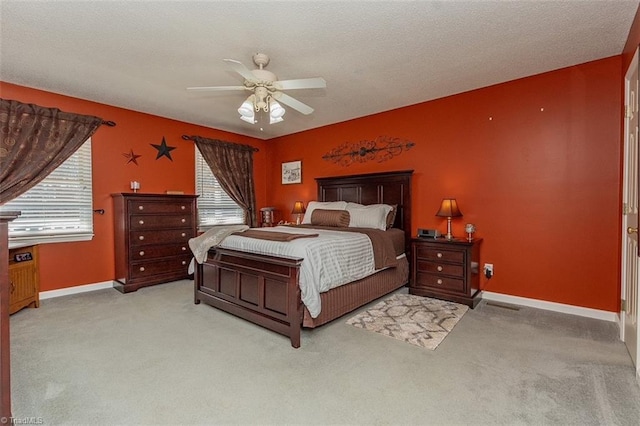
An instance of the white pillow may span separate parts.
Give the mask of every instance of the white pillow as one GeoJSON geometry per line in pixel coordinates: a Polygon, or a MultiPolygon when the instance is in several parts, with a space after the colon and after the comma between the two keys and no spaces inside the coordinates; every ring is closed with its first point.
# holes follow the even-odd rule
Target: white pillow
{"type": "Polygon", "coordinates": [[[326,202],[310,201],[307,206],[305,214],[302,221],[302,224],[311,224],[311,217],[314,209],[339,210],[345,210],[346,208],[347,202],[344,201],[326,202]]]}
{"type": "Polygon", "coordinates": [[[354,203],[348,203],[346,209],[350,214],[350,220],[349,227],[370,228],[385,230],[387,229],[387,216],[393,208],[392,206],[384,204],[377,204],[365,206],[354,203]]]}

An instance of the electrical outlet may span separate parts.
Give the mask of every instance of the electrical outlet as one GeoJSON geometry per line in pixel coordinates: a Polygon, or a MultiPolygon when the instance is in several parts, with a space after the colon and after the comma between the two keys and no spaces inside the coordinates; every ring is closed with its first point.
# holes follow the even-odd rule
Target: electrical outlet
{"type": "Polygon", "coordinates": [[[483,268],[484,274],[485,275],[487,279],[489,279],[493,276],[494,272],[494,265],[489,263],[485,263],[483,268]]]}

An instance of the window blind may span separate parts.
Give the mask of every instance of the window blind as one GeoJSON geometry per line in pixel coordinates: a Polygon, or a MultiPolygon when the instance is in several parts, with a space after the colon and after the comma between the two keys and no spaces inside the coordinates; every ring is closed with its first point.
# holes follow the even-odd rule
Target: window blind
{"type": "Polygon", "coordinates": [[[197,200],[198,211],[199,229],[205,229],[216,225],[237,224],[244,224],[244,212],[230,196],[223,190],[218,181],[214,176],[206,162],[197,148],[195,149],[196,159],[196,192],[199,196],[197,200]]]}
{"type": "Polygon", "coordinates": [[[91,159],[91,139],[88,139],[77,151],[40,183],[18,197],[4,204],[1,210],[10,211],[20,211],[21,215],[9,224],[9,242],[11,246],[33,244],[48,242],[77,241],[90,240],[93,236],[92,172],[91,159]]]}

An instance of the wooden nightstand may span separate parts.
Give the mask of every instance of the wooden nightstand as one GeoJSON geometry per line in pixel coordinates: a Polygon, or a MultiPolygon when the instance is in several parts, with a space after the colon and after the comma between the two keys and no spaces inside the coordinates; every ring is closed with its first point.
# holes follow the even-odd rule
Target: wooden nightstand
{"type": "Polygon", "coordinates": [[[38,256],[38,245],[9,250],[9,283],[10,289],[9,304],[9,313],[12,314],[26,307],[39,307],[39,279],[38,256]]]}
{"type": "Polygon", "coordinates": [[[474,308],[480,300],[479,293],[480,253],[481,238],[470,241],[462,239],[447,240],[443,238],[434,239],[428,238],[414,238],[412,242],[412,277],[409,289],[409,294],[438,298],[464,304],[474,308]]]}

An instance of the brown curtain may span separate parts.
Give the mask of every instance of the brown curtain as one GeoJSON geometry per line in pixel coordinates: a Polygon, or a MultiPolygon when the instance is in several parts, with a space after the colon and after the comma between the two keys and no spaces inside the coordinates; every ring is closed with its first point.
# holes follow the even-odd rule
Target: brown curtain
{"type": "Polygon", "coordinates": [[[256,203],[253,173],[253,153],[256,149],[248,145],[243,145],[205,138],[197,136],[188,137],[195,141],[197,147],[216,178],[225,191],[245,212],[245,223],[251,227],[257,227],[256,203]]]}
{"type": "Polygon", "coordinates": [[[75,152],[98,128],[103,123],[101,118],[64,112],[54,108],[46,108],[31,104],[25,104],[17,101],[0,99],[0,205],[15,198],[40,182],[75,152]]]}

